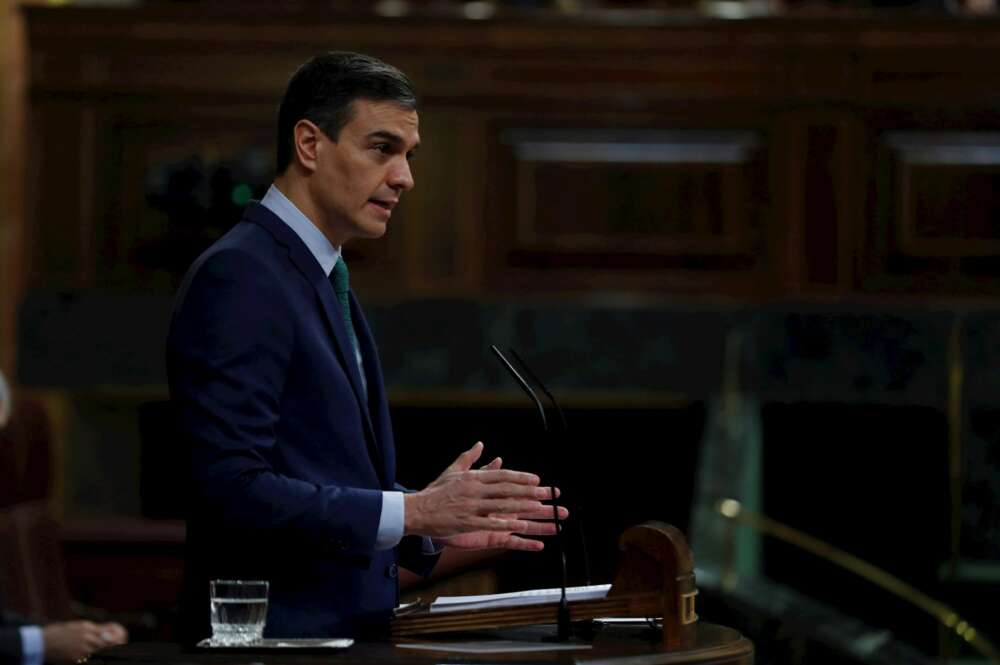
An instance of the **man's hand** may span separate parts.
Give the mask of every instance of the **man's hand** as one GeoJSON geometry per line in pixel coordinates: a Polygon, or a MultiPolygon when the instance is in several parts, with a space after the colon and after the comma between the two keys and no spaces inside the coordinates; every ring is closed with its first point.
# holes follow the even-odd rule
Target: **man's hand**
{"type": "MultiPolygon", "coordinates": [[[[504,549],[534,551],[541,551],[545,544],[538,540],[521,537],[513,533],[486,531],[478,531],[445,538],[435,539],[440,543],[458,549],[470,550],[493,549],[504,549]]],[[[538,522],[532,521],[528,530],[521,535],[548,536],[557,534],[555,522],[538,522]]],[[[551,506],[545,506],[541,512],[536,514],[512,516],[515,518],[534,520],[554,520],[554,513],[551,506]]],[[[502,461],[498,456],[489,464],[481,468],[485,470],[501,469],[502,461]]],[[[559,520],[568,518],[568,511],[565,507],[559,506],[559,520]]]]}
{"type": "MultiPolygon", "coordinates": [[[[405,533],[429,536],[448,545],[464,549],[487,549],[494,548],[539,550],[544,547],[542,542],[517,535],[551,535],[555,533],[555,524],[535,521],[553,519],[553,508],[541,502],[552,498],[552,488],[540,487],[538,475],[502,469],[500,458],[477,470],[471,469],[482,453],[483,445],[480,441],[460,456],[432,483],[422,491],[404,495],[405,533]]],[[[565,508],[560,508],[560,519],[569,515],[565,508]]]]}
{"type": "Polygon", "coordinates": [[[98,624],[88,621],[71,621],[45,625],[42,629],[44,656],[45,662],[62,663],[75,663],[88,657],[97,650],[126,642],[128,638],[127,631],[119,623],[106,623],[98,624]]]}

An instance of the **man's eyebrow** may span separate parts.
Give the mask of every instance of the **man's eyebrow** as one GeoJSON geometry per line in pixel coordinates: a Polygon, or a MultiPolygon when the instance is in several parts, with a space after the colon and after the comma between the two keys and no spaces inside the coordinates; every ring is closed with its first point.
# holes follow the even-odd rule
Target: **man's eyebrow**
{"type": "MultiPolygon", "coordinates": [[[[368,139],[382,139],[395,144],[404,144],[405,142],[403,137],[395,133],[388,130],[377,130],[368,134],[368,139]]],[[[419,147],[419,141],[410,149],[412,151],[419,147]]]]}

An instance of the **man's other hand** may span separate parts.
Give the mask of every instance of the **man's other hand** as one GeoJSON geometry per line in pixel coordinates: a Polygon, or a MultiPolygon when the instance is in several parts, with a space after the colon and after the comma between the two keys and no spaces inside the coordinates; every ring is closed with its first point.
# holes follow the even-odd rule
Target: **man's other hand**
{"type": "Polygon", "coordinates": [[[105,623],[99,624],[88,621],[72,621],[47,624],[42,629],[44,656],[45,662],[62,663],[75,663],[88,657],[97,650],[126,642],[129,637],[124,627],[117,623],[105,623]]]}
{"type": "MultiPolygon", "coordinates": [[[[422,491],[404,495],[404,533],[430,536],[450,546],[465,549],[497,549],[542,550],[543,542],[522,536],[552,535],[557,531],[554,523],[537,520],[553,520],[553,507],[541,502],[552,499],[552,488],[540,487],[540,479],[534,474],[502,469],[500,458],[479,469],[471,469],[482,454],[483,444],[479,442],[463,453],[432,483],[422,491]]],[[[559,507],[560,520],[568,517],[568,510],[559,507]]]]}

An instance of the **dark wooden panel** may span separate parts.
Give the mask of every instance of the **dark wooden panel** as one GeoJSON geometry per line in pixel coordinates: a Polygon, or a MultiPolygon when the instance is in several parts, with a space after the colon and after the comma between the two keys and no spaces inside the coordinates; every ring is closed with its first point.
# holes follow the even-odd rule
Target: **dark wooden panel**
{"type": "Polygon", "coordinates": [[[879,167],[873,190],[875,216],[867,234],[871,241],[868,268],[877,288],[937,290],[942,289],[1000,294],[1000,235],[995,222],[1000,213],[1000,133],[993,131],[973,131],[957,132],[922,131],[918,132],[887,132],[878,140],[879,167]]]}
{"type": "Polygon", "coordinates": [[[761,131],[742,129],[665,129],[654,127],[564,129],[531,127],[532,119],[513,119],[498,126],[495,135],[489,254],[493,269],[490,281],[499,285],[535,278],[535,288],[581,288],[581,271],[617,273],[650,280],[662,279],[668,271],[707,275],[746,274],[766,270],[760,249],[762,244],[760,202],[768,198],[766,138],[761,131]]]}
{"type": "Polygon", "coordinates": [[[503,142],[511,146],[516,164],[516,248],[525,250],[635,252],[739,254],[749,251],[744,170],[761,144],[753,133],[628,131],[511,131],[502,136],[503,142]]]}
{"type": "Polygon", "coordinates": [[[92,196],[92,192],[83,193],[82,163],[91,164],[91,154],[85,152],[81,143],[84,114],[80,106],[66,103],[55,103],[35,106],[30,119],[31,143],[34,148],[34,168],[29,168],[29,173],[36,178],[37,186],[31,188],[26,203],[32,223],[28,224],[26,246],[33,249],[33,254],[27,263],[30,270],[29,285],[37,279],[45,279],[55,286],[68,287],[86,273],[86,256],[91,232],[89,211],[83,211],[81,203],[92,196]]]}
{"type": "Polygon", "coordinates": [[[834,182],[835,158],[837,138],[835,129],[828,127],[813,127],[807,132],[805,198],[809,203],[807,222],[805,226],[805,249],[808,279],[813,282],[836,283],[837,275],[837,211],[839,202],[834,182]]]}
{"type": "Polygon", "coordinates": [[[857,198],[857,183],[864,176],[856,172],[852,158],[853,124],[848,116],[842,115],[807,117],[802,128],[802,153],[800,213],[800,224],[802,229],[801,264],[804,284],[807,290],[828,288],[837,292],[849,291],[851,278],[851,230],[858,215],[857,198]]]}
{"type": "Polygon", "coordinates": [[[997,256],[1000,252],[1000,232],[995,223],[1000,213],[1000,134],[970,133],[898,134],[888,137],[887,144],[894,153],[897,171],[895,201],[899,209],[900,226],[899,241],[901,251],[906,255],[921,257],[961,258],[968,256],[997,256]]]}
{"type": "Polygon", "coordinates": [[[958,31],[941,35],[924,35],[930,42],[915,48],[911,47],[889,50],[867,54],[860,59],[859,82],[863,99],[868,102],[913,104],[944,103],[948,105],[994,103],[1000,99],[1000,60],[985,55],[983,48],[991,35],[981,34],[967,34],[958,31]]]}

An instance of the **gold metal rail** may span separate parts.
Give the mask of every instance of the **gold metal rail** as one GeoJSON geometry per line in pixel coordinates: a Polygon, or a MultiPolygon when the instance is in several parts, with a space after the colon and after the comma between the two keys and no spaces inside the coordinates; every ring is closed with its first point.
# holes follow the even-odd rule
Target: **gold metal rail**
{"type": "Polygon", "coordinates": [[[1000,665],[1000,653],[995,646],[952,608],[934,599],[874,565],[816,538],[767,517],[745,510],[738,501],[731,499],[721,499],[715,506],[717,512],[725,518],[750,527],[765,534],[809,552],[820,558],[847,570],[912,604],[930,615],[996,665],[1000,665]]]}

